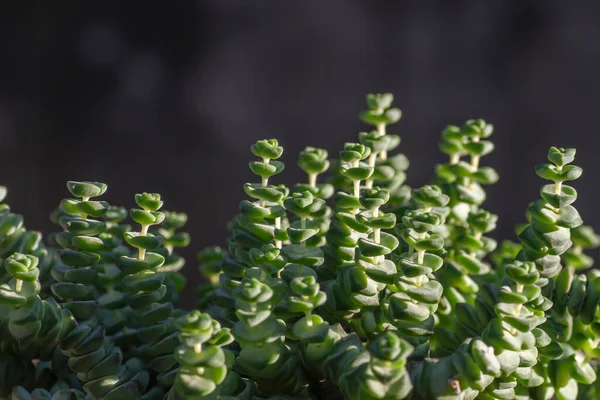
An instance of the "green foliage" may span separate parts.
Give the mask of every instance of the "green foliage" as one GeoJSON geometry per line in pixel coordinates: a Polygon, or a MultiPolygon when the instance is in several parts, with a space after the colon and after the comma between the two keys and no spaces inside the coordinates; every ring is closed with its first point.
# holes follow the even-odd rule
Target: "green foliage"
{"type": "MultiPolygon", "coordinates": [[[[275,182],[284,170],[283,149],[276,139],[260,140],[250,147],[255,159],[248,164],[256,182],[243,185],[245,195],[231,224],[227,248],[209,247],[197,254],[203,281],[197,291],[199,310],[184,311],[177,304],[186,283],[183,257],[177,252],[190,244],[185,213],[164,211],[160,193],[136,193],[131,211],[100,200],[108,185],[96,182],[67,182],[71,197],[63,200],[50,218],[59,228],[44,245],[41,234],[25,229],[22,217],[0,203],[0,399],[281,400],[520,399],[597,399],[600,392],[598,375],[600,335],[600,274],[589,251],[600,247],[600,236],[584,223],[574,206],[578,192],[569,184],[583,173],[574,163],[576,150],[553,148],[534,172],[545,181],[538,198],[527,207],[526,222],[515,229],[517,242],[492,239],[499,217],[485,209],[485,186],[498,182],[498,174],[481,161],[494,150],[492,125],[480,119],[444,129],[439,148],[449,159],[436,167],[433,182],[413,190],[405,184],[409,160],[396,150],[401,138],[387,131],[403,116],[389,93],[369,95],[360,119],[374,130],[358,133],[358,142],[346,142],[334,160],[325,149],[305,147],[296,162],[307,178],[289,187],[275,182]]],[[[0,202],[6,197],[6,189],[0,186],[0,202]]]]}

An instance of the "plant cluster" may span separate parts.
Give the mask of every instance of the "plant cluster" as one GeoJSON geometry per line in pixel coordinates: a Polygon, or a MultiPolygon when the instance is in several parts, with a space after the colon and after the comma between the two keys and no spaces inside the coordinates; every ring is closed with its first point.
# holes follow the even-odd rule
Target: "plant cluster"
{"type": "MultiPolygon", "coordinates": [[[[496,171],[481,162],[493,149],[493,125],[479,119],[442,130],[440,148],[449,160],[437,166],[431,184],[412,189],[405,184],[408,158],[395,152],[401,138],[388,130],[402,117],[390,94],[367,95],[367,108],[359,117],[374,130],[360,133],[356,143],[346,143],[335,160],[323,149],[308,147],[299,154],[298,166],[306,175],[305,181],[289,187],[276,181],[283,169],[283,149],[275,139],[260,140],[250,147],[256,159],[248,164],[256,182],[243,185],[246,196],[231,224],[227,248],[210,247],[197,254],[205,282],[198,289],[198,310],[186,311],[176,305],[186,281],[180,270],[186,263],[176,250],[189,244],[185,214],[165,211],[159,193],[135,194],[136,207],[129,210],[99,200],[108,187],[98,182],[67,182],[68,196],[50,216],[57,228],[45,245],[40,233],[25,229],[22,217],[0,204],[0,398],[13,399],[193,400],[210,399],[276,400],[513,399],[599,399],[600,275],[586,251],[600,247],[600,236],[584,224],[574,205],[578,193],[569,183],[578,179],[583,170],[575,164],[575,149],[552,148],[535,171],[545,182],[539,196],[526,210],[527,222],[516,227],[517,242],[492,240],[498,217],[485,209],[486,187],[499,181],[496,171]]],[[[7,190],[0,188],[1,202],[7,190]]]]}

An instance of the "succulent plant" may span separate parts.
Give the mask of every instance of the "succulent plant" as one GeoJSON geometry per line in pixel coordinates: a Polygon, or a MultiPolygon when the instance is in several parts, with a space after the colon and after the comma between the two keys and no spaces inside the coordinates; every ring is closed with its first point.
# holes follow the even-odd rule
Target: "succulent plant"
{"type": "MultiPolygon", "coordinates": [[[[492,239],[499,217],[483,208],[486,193],[483,187],[499,180],[495,171],[481,162],[492,150],[492,125],[478,118],[443,130],[440,147],[449,161],[436,167],[433,183],[412,190],[406,183],[407,157],[393,153],[401,139],[387,130],[402,117],[389,93],[369,95],[360,119],[374,130],[358,134],[358,141],[345,143],[337,160],[330,159],[327,150],[306,146],[296,162],[307,178],[289,187],[272,182],[284,169],[283,148],[276,139],[259,140],[250,147],[256,159],[248,164],[257,181],[243,185],[247,199],[240,202],[239,212],[229,226],[231,232],[227,247],[209,247],[197,254],[203,281],[197,292],[199,310],[184,310],[177,301],[185,285],[184,258],[177,251],[189,244],[185,213],[162,211],[163,197],[156,193],[135,194],[136,207],[128,211],[96,199],[108,189],[103,182],[67,182],[70,194],[50,216],[61,231],[51,234],[46,246],[40,233],[25,229],[22,217],[0,203],[0,399],[205,400],[350,400],[597,399],[600,388],[598,373],[600,354],[600,276],[590,251],[600,247],[600,235],[584,223],[574,205],[578,192],[568,184],[583,173],[574,163],[575,149],[549,148],[547,163],[536,166],[537,176],[549,181],[526,210],[527,221],[515,229],[517,241],[492,239]]],[[[0,202],[7,190],[0,186],[0,202]]]]}

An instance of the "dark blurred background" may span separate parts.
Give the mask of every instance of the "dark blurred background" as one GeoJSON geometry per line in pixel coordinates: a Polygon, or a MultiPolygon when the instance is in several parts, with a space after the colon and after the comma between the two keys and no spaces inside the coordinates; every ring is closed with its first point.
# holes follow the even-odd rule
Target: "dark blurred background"
{"type": "MultiPolygon", "coordinates": [[[[600,229],[600,213],[593,211],[599,192],[598,134],[595,120],[600,102],[600,1],[395,1],[321,0],[291,1],[211,0],[207,1],[131,2],[4,2],[0,8],[0,182],[9,187],[8,203],[26,218],[27,227],[48,233],[56,230],[47,216],[67,193],[65,180],[98,180],[110,185],[105,199],[114,204],[134,207],[133,194],[142,191],[162,192],[166,209],[188,212],[192,245],[185,251],[190,288],[199,281],[194,254],[208,244],[226,244],[226,226],[244,195],[240,185],[253,178],[247,166],[250,144],[259,138],[276,137],[285,145],[288,168],[279,180],[290,184],[303,176],[295,167],[296,154],[306,145],[325,147],[335,156],[345,141],[353,141],[363,127],[356,117],[368,92],[392,91],[405,117],[389,131],[403,137],[401,149],[411,160],[408,183],[415,186],[427,183],[433,175],[433,164],[446,160],[436,147],[443,126],[481,117],[495,124],[496,151],[482,163],[497,168],[502,181],[488,189],[487,208],[501,216],[496,238],[513,237],[513,224],[523,221],[528,202],[535,199],[541,183],[532,168],[544,160],[549,145],[578,147],[578,163],[586,172],[575,185],[581,194],[577,204],[586,222],[600,229]]],[[[186,304],[193,305],[193,290],[187,290],[186,304]]]]}

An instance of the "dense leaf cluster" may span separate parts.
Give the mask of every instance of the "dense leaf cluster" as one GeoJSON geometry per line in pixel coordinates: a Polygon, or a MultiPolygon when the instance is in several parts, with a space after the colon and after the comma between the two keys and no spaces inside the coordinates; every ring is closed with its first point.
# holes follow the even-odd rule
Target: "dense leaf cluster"
{"type": "MultiPolygon", "coordinates": [[[[299,154],[298,167],[306,173],[306,180],[289,187],[275,181],[284,168],[282,147],[276,139],[260,140],[250,148],[256,159],[248,164],[256,180],[243,186],[247,198],[240,202],[239,213],[231,222],[227,248],[209,247],[197,255],[205,282],[198,289],[198,310],[187,312],[176,306],[186,280],[180,271],[185,262],[176,249],[189,245],[190,237],[182,231],[188,216],[164,210],[160,194],[135,194],[136,207],[129,210],[99,200],[108,187],[99,182],[67,182],[69,195],[50,216],[57,228],[44,246],[39,233],[25,229],[22,217],[0,204],[0,398],[15,399],[193,400],[210,399],[341,399],[355,400],[434,399],[597,399],[600,393],[597,379],[600,337],[600,273],[592,269],[594,260],[584,251],[600,247],[600,236],[584,224],[574,205],[578,193],[569,183],[580,177],[582,169],[574,164],[575,149],[552,148],[534,172],[548,183],[541,187],[540,197],[527,207],[527,222],[516,227],[517,242],[492,240],[498,217],[485,209],[485,186],[498,182],[498,174],[481,160],[495,149],[490,139],[495,127],[479,119],[442,130],[440,148],[449,161],[436,166],[432,184],[413,189],[405,185],[408,158],[395,152],[401,139],[387,130],[402,118],[390,94],[367,95],[367,108],[359,117],[374,130],[359,133],[357,143],[346,143],[335,160],[323,149],[308,147],[299,154]]],[[[0,188],[1,202],[7,190],[0,188]]]]}

